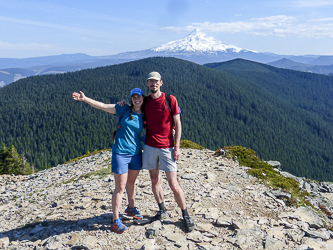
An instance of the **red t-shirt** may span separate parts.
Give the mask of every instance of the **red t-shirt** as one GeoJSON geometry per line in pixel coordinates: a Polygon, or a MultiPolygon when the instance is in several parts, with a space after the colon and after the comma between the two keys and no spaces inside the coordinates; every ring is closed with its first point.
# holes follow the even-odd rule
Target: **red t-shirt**
{"type": "Polygon", "coordinates": [[[170,148],[174,147],[173,136],[171,132],[174,127],[173,115],[177,114],[180,114],[177,101],[174,96],[170,95],[170,106],[173,116],[171,115],[167,106],[165,102],[165,94],[166,93],[162,92],[160,98],[154,99],[149,95],[147,99],[145,105],[145,115],[146,119],[147,129],[145,140],[145,144],[152,147],[159,148],[170,148]]]}

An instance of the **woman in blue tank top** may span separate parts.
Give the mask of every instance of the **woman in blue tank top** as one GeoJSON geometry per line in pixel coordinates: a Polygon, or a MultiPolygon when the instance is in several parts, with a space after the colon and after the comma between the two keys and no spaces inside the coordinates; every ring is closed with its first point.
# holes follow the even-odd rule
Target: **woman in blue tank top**
{"type": "Polygon", "coordinates": [[[125,211],[125,213],[131,216],[135,219],[141,219],[143,218],[134,206],[135,188],[135,182],[140,170],[142,169],[142,158],[141,137],[141,133],[143,129],[143,112],[140,110],[144,101],[143,91],[138,88],[134,88],[131,92],[131,106],[126,105],[122,107],[116,104],[106,104],[92,99],[85,96],[83,92],[78,93],[74,92],[72,96],[74,100],[83,101],[94,107],[119,116],[119,123],[112,148],[112,172],[114,173],[115,183],[115,189],[112,198],[113,222],[110,228],[117,233],[122,233],[128,228],[124,225],[123,225],[119,217],[119,213],[124,190],[126,189],[128,197],[128,205],[125,211]]]}

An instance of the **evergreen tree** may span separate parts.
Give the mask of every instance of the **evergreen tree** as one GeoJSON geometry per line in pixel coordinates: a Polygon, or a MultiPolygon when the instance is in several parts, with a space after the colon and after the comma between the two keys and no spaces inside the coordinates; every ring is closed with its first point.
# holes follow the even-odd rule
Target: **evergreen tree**
{"type": "Polygon", "coordinates": [[[0,174],[29,174],[32,172],[29,162],[28,164],[25,158],[23,154],[22,158],[18,153],[14,145],[8,148],[3,143],[0,152],[0,174]]]}

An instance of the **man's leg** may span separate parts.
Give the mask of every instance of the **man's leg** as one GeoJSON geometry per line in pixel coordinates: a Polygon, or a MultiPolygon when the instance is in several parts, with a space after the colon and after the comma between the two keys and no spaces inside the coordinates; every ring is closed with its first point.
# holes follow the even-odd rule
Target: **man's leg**
{"type": "Polygon", "coordinates": [[[149,170],[151,180],[152,184],[152,190],[155,198],[158,204],[164,202],[164,193],[162,188],[161,185],[159,170],[158,168],[156,169],[149,170]]]}
{"type": "Polygon", "coordinates": [[[177,177],[177,171],[165,171],[169,185],[174,194],[175,199],[178,205],[182,210],[186,209],[186,205],[185,196],[183,191],[178,182],[177,177]]]}
{"type": "Polygon", "coordinates": [[[164,194],[161,186],[159,170],[159,149],[151,147],[145,144],[142,159],[143,165],[143,169],[148,169],[149,171],[150,176],[152,184],[152,190],[157,203],[159,203],[163,202],[164,198],[164,194]]]}
{"type": "Polygon", "coordinates": [[[159,220],[167,217],[167,213],[164,204],[164,193],[161,184],[161,179],[159,171],[161,149],[150,147],[146,145],[145,144],[143,155],[143,169],[148,169],[149,171],[152,184],[152,189],[155,199],[158,203],[159,209],[158,213],[153,217],[153,220],[159,220]]]}
{"type": "Polygon", "coordinates": [[[177,177],[177,171],[166,171],[166,174],[169,185],[174,194],[175,199],[179,207],[181,208],[186,230],[190,233],[195,227],[195,225],[193,221],[190,217],[187,210],[185,196],[183,191],[178,182],[177,177]]]}
{"type": "Polygon", "coordinates": [[[164,204],[164,194],[163,190],[161,186],[161,182],[160,178],[159,169],[152,169],[154,170],[149,170],[150,175],[152,184],[152,190],[154,194],[156,200],[158,204],[159,210],[155,216],[154,215],[153,220],[159,220],[163,219],[167,217],[167,213],[164,204]]]}

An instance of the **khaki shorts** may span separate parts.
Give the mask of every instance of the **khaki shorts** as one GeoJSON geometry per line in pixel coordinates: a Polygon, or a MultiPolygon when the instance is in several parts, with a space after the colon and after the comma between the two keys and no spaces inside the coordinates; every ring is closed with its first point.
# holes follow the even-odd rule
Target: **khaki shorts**
{"type": "Polygon", "coordinates": [[[157,169],[165,171],[177,171],[177,166],[176,162],[173,157],[172,152],[173,154],[173,148],[157,148],[151,147],[147,145],[144,145],[143,158],[143,164],[142,169],[153,170],[153,169],[157,169]]]}

